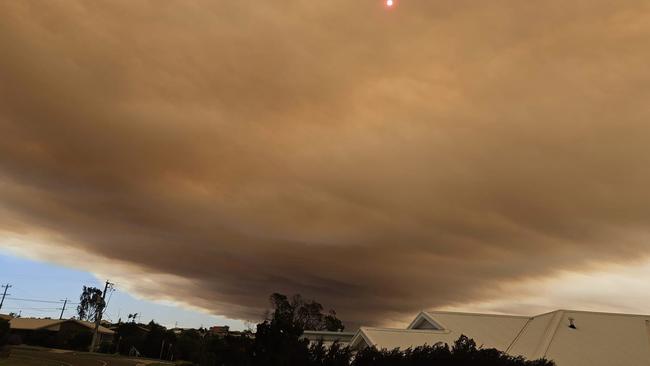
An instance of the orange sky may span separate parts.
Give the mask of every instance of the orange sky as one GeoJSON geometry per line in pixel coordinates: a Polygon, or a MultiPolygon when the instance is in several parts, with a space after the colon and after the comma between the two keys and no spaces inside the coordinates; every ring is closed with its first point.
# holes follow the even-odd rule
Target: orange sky
{"type": "MultiPolygon", "coordinates": [[[[271,292],[301,293],[336,309],[342,318],[358,323],[380,323],[432,307],[472,307],[494,311],[524,311],[521,284],[544,283],[565,276],[601,275],[646,263],[650,228],[650,90],[648,1],[478,1],[404,0],[388,11],[381,0],[193,1],[2,1],[0,12],[0,237],[21,239],[23,253],[124,279],[133,292],[153,298],[175,299],[229,317],[252,320],[262,314],[271,292]]],[[[557,293],[551,299],[530,300],[530,307],[589,306],[595,303],[557,293]]],[[[622,294],[607,309],[636,310],[642,307],[640,299],[622,294]]],[[[592,294],[598,298],[598,281],[591,281],[592,294]]],[[[639,275],[624,271],[624,280],[639,275]]]]}

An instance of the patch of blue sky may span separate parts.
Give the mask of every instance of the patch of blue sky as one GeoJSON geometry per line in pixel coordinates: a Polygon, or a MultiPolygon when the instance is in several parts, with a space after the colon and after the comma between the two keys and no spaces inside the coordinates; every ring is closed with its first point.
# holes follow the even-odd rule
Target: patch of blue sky
{"type": "MultiPolygon", "coordinates": [[[[0,313],[19,313],[24,317],[44,317],[59,318],[64,299],[70,299],[63,317],[73,317],[76,312],[76,305],[83,286],[93,286],[103,289],[103,281],[90,273],[50,263],[20,257],[0,248],[0,284],[12,284],[0,313]]],[[[218,325],[227,325],[236,330],[246,329],[244,322],[201,312],[165,302],[160,303],[137,298],[119,289],[108,295],[108,308],[104,318],[117,323],[118,319],[126,321],[129,314],[138,313],[140,322],[147,323],[152,320],[169,327],[197,328],[218,325]]]]}

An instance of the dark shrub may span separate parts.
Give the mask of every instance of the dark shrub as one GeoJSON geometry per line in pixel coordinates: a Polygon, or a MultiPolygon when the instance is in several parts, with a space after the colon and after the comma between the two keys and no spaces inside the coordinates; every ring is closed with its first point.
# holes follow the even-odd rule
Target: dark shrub
{"type": "Polygon", "coordinates": [[[16,334],[10,334],[8,338],[7,344],[10,345],[19,345],[23,344],[23,340],[21,336],[16,334]]]}
{"type": "Polygon", "coordinates": [[[0,319],[0,358],[9,358],[10,349],[6,346],[8,342],[9,338],[10,328],[9,321],[4,319],[0,319]]]}
{"type": "Polygon", "coordinates": [[[9,321],[4,319],[0,319],[0,347],[5,345],[8,341],[10,330],[10,325],[9,321]]]}
{"type": "Polygon", "coordinates": [[[115,352],[115,346],[110,342],[102,342],[99,347],[98,350],[99,353],[110,354],[115,352]]]}
{"type": "Polygon", "coordinates": [[[71,336],[67,342],[66,347],[67,348],[80,351],[85,351],[89,349],[90,344],[92,340],[92,332],[78,332],[71,336]]]}
{"type": "Polygon", "coordinates": [[[380,350],[370,347],[358,352],[351,364],[353,366],[426,366],[432,365],[439,366],[554,366],[553,362],[545,360],[528,361],[521,357],[510,356],[498,350],[478,348],[473,340],[465,336],[461,336],[451,348],[446,345],[425,346],[404,350],[380,350]]]}
{"type": "Polygon", "coordinates": [[[46,347],[57,347],[58,345],[56,333],[54,332],[43,329],[39,329],[34,331],[30,334],[26,336],[24,340],[26,344],[37,346],[46,347]]]}

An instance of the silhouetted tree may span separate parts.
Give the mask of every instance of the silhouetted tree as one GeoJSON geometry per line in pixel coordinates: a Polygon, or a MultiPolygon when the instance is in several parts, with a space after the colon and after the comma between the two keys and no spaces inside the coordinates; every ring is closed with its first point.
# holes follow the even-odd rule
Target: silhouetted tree
{"type": "Polygon", "coordinates": [[[288,297],[282,294],[275,293],[269,298],[273,309],[269,317],[267,315],[267,320],[274,318],[278,319],[284,316],[284,321],[293,323],[293,325],[303,330],[315,330],[320,331],[324,330],[331,331],[340,331],[344,330],[343,324],[336,316],[336,312],[332,309],[326,314],[323,313],[324,308],[321,304],[313,300],[306,300],[300,295],[294,295],[289,301],[288,297]]]}
{"type": "Polygon", "coordinates": [[[101,312],[105,305],[104,301],[102,298],[102,292],[100,289],[93,287],[88,287],[84,286],[82,293],[80,296],[80,303],[77,308],[77,312],[79,319],[83,320],[94,321],[97,314],[101,312]]]}
{"type": "Polygon", "coordinates": [[[146,334],[142,347],[143,348],[138,350],[147,357],[152,358],[159,358],[162,350],[163,356],[165,353],[165,347],[169,347],[170,344],[176,343],[176,338],[175,334],[164,327],[156,323],[153,320],[145,327],[149,330],[146,334]]]}
{"type": "Polygon", "coordinates": [[[228,335],[224,337],[214,336],[208,336],[205,343],[206,353],[213,353],[214,365],[225,366],[252,366],[253,344],[252,340],[246,337],[241,337],[228,335]]]}
{"type": "Polygon", "coordinates": [[[175,346],[174,354],[176,359],[190,361],[198,363],[202,349],[204,339],[201,333],[194,329],[190,329],[182,332],[178,337],[175,346]]]}
{"type": "Polygon", "coordinates": [[[309,323],[312,309],[304,309],[302,299],[295,296],[292,302],[284,295],[276,293],[270,296],[270,300],[273,310],[264,322],[257,325],[257,330],[255,339],[253,360],[256,365],[281,366],[298,365],[307,365],[309,358],[308,341],[300,338],[304,330],[303,326],[309,323]]]}
{"type": "Polygon", "coordinates": [[[85,351],[89,348],[92,338],[92,332],[82,331],[81,332],[77,332],[73,335],[70,338],[65,345],[61,345],[66,348],[81,351],[85,351]]]}

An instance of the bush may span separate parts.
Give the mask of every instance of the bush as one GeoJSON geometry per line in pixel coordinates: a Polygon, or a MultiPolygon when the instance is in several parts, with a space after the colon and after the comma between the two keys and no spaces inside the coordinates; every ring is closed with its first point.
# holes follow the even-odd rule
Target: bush
{"type": "Polygon", "coordinates": [[[451,348],[447,345],[425,346],[404,350],[395,349],[391,350],[380,350],[370,347],[358,352],[351,364],[353,366],[423,366],[427,365],[448,366],[554,366],[553,362],[544,359],[532,361],[528,361],[521,357],[514,357],[495,349],[489,349],[477,348],[474,341],[463,335],[454,344],[451,348]]]}
{"type": "Polygon", "coordinates": [[[82,331],[84,332],[78,332],[68,339],[65,346],[70,349],[80,351],[85,351],[89,349],[93,334],[90,332],[82,331]]]}
{"type": "Polygon", "coordinates": [[[35,346],[48,347],[57,347],[58,345],[57,337],[55,332],[50,331],[43,329],[37,329],[30,334],[26,336],[24,340],[26,344],[35,346]]]}
{"type": "Polygon", "coordinates": [[[110,354],[115,353],[115,346],[110,342],[102,342],[99,347],[97,352],[99,353],[110,354]]]}
{"type": "Polygon", "coordinates": [[[23,340],[21,336],[16,334],[10,334],[8,338],[7,344],[10,345],[19,345],[23,344],[23,340]]]}
{"type": "Polygon", "coordinates": [[[6,346],[8,342],[9,338],[10,328],[9,321],[4,319],[0,319],[0,358],[9,358],[9,348],[6,346]]]}
{"type": "Polygon", "coordinates": [[[311,345],[309,349],[310,360],[310,364],[314,366],[349,366],[352,358],[352,352],[350,348],[341,346],[337,341],[329,347],[325,347],[321,341],[320,343],[311,345]]]}

